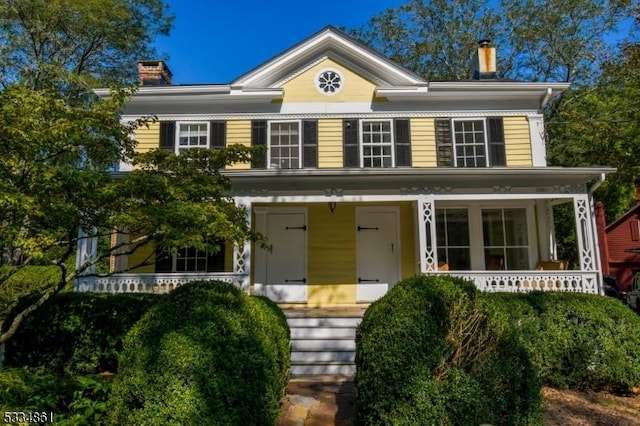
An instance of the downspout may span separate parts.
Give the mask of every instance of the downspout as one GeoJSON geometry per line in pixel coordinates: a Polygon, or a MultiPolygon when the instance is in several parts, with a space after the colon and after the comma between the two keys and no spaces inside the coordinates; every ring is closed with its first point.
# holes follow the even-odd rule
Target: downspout
{"type": "Polygon", "coordinates": [[[588,195],[589,207],[591,214],[591,221],[592,233],[594,240],[594,255],[597,273],[596,280],[598,288],[598,294],[604,295],[602,280],[603,280],[602,273],[602,266],[600,256],[599,240],[598,238],[593,198],[593,194],[604,182],[606,178],[605,173],[601,173],[599,178],[588,190],[588,195]]]}
{"type": "Polygon", "coordinates": [[[553,89],[549,87],[548,89],[547,87],[546,93],[543,98],[541,102],[540,108],[541,112],[547,104],[551,98],[553,93],[553,89]]]}

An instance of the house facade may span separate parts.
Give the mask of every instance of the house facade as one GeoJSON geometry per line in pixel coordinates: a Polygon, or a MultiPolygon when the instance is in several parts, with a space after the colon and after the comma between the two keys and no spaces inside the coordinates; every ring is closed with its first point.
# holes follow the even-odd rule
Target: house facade
{"type": "MultiPolygon", "coordinates": [[[[139,63],[143,83],[123,112],[123,121],[154,114],[159,121],[135,133],[139,150],[162,148],[178,153],[193,147],[215,148],[236,144],[266,146],[266,152],[245,164],[235,164],[224,171],[231,179],[234,200],[245,208],[252,227],[267,237],[270,251],[251,244],[228,246],[215,256],[187,249],[170,259],[125,273],[136,261],[135,257],[116,260],[111,277],[83,276],[76,285],[79,291],[166,291],[191,280],[207,278],[233,282],[248,291],[268,296],[277,302],[313,306],[346,305],[371,302],[386,293],[398,280],[418,274],[448,274],[468,278],[484,291],[550,290],[601,293],[601,271],[591,194],[613,169],[547,167],[542,109],[550,99],[565,90],[568,84],[504,81],[495,77],[495,49],[483,43],[474,59],[474,80],[430,83],[330,26],[228,84],[176,86],[170,84],[171,73],[163,62],[139,63]],[[553,219],[553,207],[566,202],[574,206],[580,263],[566,268],[556,253],[553,219]]],[[[78,261],[92,256],[91,240],[79,246],[78,261]]],[[[150,246],[137,256],[148,256],[155,249],[150,246]]],[[[120,173],[126,173],[131,165],[121,164],[120,173]]],[[[108,90],[97,90],[98,95],[108,96],[108,90]]]]}

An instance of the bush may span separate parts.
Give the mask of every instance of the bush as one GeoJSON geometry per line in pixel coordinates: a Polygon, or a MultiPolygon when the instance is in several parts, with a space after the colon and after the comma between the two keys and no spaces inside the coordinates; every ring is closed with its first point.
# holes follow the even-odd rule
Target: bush
{"type": "Polygon", "coordinates": [[[120,358],[120,372],[115,380],[109,405],[112,411],[110,419],[113,424],[162,425],[209,424],[223,425],[274,424],[279,413],[279,402],[286,386],[289,364],[289,330],[278,308],[264,299],[250,297],[232,285],[220,282],[200,282],[185,285],[170,293],[166,299],[149,310],[125,337],[125,348],[120,358]]]}
{"type": "MultiPolygon", "coordinates": [[[[61,293],[54,296],[36,311],[26,318],[14,336],[6,343],[5,360],[6,365],[16,367],[26,366],[35,367],[42,366],[47,368],[51,373],[59,375],[94,374],[105,371],[117,372],[117,354],[121,350],[123,337],[153,303],[164,296],[145,294],[122,294],[116,295],[92,293],[61,293]]],[[[20,301],[8,318],[12,318],[16,313],[36,300],[38,296],[34,295],[20,301]]]]}
{"type": "Polygon", "coordinates": [[[26,266],[19,270],[14,267],[5,266],[0,268],[0,323],[4,317],[15,303],[22,297],[35,293],[41,292],[56,285],[61,277],[60,267],[52,266],[26,266]]]}
{"type": "Polygon", "coordinates": [[[357,419],[360,424],[441,424],[462,425],[486,423],[505,425],[541,423],[540,382],[525,350],[512,331],[506,316],[479,297],[479,293],[471,283],[453,277],[415,277],[398,283],[386,296],[372,304],[365,314],[356,334],[356,367],[355,390],[357,419]]]}
{"type": "Polygon", "coordinates": [[[596,390],[606,389],[618,393],[627,393],[640,382],[640,318],[617,300],[602,296],[572,293],[535,292],[527,294],[507,294],[482,296],[508,316],[546,385],[561,388],[574,388],[596,390]]]}

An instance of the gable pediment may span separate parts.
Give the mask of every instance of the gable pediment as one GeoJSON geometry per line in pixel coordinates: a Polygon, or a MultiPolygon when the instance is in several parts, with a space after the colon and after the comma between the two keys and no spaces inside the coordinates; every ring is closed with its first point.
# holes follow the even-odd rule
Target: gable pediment
{"type": "Polygon", "coordinates": [[[324,60],[328,59],[344,66],[379,87],[391,88],[396,87],[423,86],[428,83],[417,75],[398,65],[352,38],[343,32],[332,27],[327,27],[314,35],[240,77],[231,83],[232,87],[243,89],[254,89],[277,88],[324,60]]]}

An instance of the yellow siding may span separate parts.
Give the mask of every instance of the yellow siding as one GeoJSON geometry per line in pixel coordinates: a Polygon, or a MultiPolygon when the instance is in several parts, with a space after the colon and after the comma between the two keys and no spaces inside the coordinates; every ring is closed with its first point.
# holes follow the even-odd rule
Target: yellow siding
{"type": "MultiPolygon", "coordinates": [[[[231,120],[227,121],[226,140],[227,146],[237,144],[248,146],[251,146],[251,120],[231,120]]],[[[241,170],[250,169],[251,167],[250,163],[239,163],[227,167],[228,170],[241,170]]]]}
{"type": "Polygon", "coordinates": [[[376,85],[359,75],[330,59],[326,59],[287,82],[282,86],[284,90],[284,96],[283,103],[294,102],[328,102],[332,103],[339,102],[372,102],[375,94],[376,85]],[[316,89],[315,78],[318,72],[326,68],[334,69],[341,73],[343,77],[343,87],[341,91],[334,95],[326,95],[321,93],[316,89]]]}
{"type": "Polygon", "coordinates": [[[318,121],[318,168],[339,168],[343,167],[343,131],[341,119],[327,119],[318,121]]]}
{"type": "Polygon", "coordinates": [[[153,255],[154,251],[155,244],[149,243],[141,247],[128,257],[128,269],[133,268],[132,272],[139,273],[151,273],[155,272],[155,264],[146,265],[135,268],[134,267],[139,264],[143,262],[148,261],[149,256],[153,255]]]}
{"type": "Polygon", "coordinates": [[[399,204],[400,210],[400,230],[401,260],[401,277],[402,279],[410,277],[418,273],[418,261],[415,250],[416,246],[417,232],[415,228],[415,217],[416,217],[412,203],[406,203],[399,204]]]}
{"type": "Polygon", "coordinates": [[[533,163],[532,161],[531,144],[528,120],[524,117],[517,117],[504,117],[503,121],[504,125],[505,141],[506,163],[508,167],[531,167],[533,163]]]}
{"type": "Polygon", "coordinates": [[[136,149],[137,152],[145,152],[155,148],[159,148],[160,132],[160,126],[159,122],[149,123],[149,127],[143,126],[135,130],[135,139],[138,143],[136,149]]]}
{"type": "Polygon", "coordinates": [[[225,250],[224,265],[224,271],[227,272],[233,272],[233,265],[234,245],[231,243],[225,243],[224,250],[225,250]]]}
{"type": "Polygon", "coordinates": [[[434,119],[430,118],[413,118],[410,123],[411,137],[412,163],[413,167],[437,167],[435,134],[434,119]]]}

